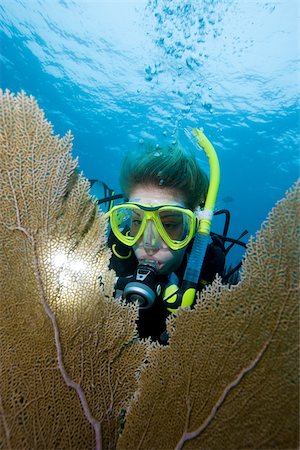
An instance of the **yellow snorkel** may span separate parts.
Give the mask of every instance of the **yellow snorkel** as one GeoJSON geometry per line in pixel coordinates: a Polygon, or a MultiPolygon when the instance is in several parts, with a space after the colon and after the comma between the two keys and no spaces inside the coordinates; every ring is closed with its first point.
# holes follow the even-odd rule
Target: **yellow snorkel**
{"type": "Polygon", "coordinates": [[[203,215],[207,215],[207,217],[200,218],[200,224],[198,229],[198,233],[209,235],[216,201],[218,193],[220,181],[220,168],[218,158],[213,146],[207,138],[201,129],[194,128],[193,133],[196,138],[197,142],[205,152],[209,162],[210,170],[210,180],[208,192],[206,199],[204,208],[203,215]]]}
{"type": "Polygon", "coordinates": [[[220,168],[218,158],[214,148],[201,129],[194,128],[192,131],[199,145],[204,151],[209,161],[210,173],[210,180],[208,192],[203,210],[199,212],[198,218],[200,222],[194,241],[192,249],[185,272],[182,285],[179,289],[176,285],[172,284],[165,289],[163,301],[170,312],[175,312],[180,307],[192,306],[195,298],[196,290],[206,251],[210,236],[211,223],[213,217],[216,200],[219,188],[220,178],[220,168]]]}

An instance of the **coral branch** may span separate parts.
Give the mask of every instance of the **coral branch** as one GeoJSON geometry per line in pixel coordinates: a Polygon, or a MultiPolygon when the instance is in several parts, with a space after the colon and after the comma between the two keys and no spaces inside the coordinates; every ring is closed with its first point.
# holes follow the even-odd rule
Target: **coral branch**
{"type": "Polygon", "coordinates": [[[110,252],[106,243],[106,220],[89,194],[90,183],[77,170],[77,160],[72,158],[72,136],[70,132],[61,138],[53,133],[53,128],[34,98],[22,92],[16,95],[0,89],[0,312],[1,352],[0,447],[4,446],[18,449],[37,448],[116,448],[120,425],[119,413],[126,410],[138,384],[136,373],[145,359],[147,344],[136,340],[137,309],[117,301],[112,297],[116,275],[109,269],[110,252]],[[98,281],[101,277],[104,288],[99,288],[98,281]]]}
{"type": "Polygon", "coordinates": [[[7,171],[8,178],[12,193],[13,193],[14,203],[16,210],[16,218],[18,227],[21,227],[20,214],[18,205],[16,195],[15,188],[14,190],[13,184],[12,182],[10,173],[7,171]]]}
{"type": "MultiPolygon", "coordinates": [[[[222,394],[217,401],[205,421],[201,424],[199,428],[193,431],[189,432],[184,432],[177,444],[174,450],[180,450],[184,447],[185,442],[196,438],[200,436],[207,428],[210,424],[215,418],[219,409],[223,404],[230,392],[236,387],[237,387],[247,373],[254,369],[262,358],[270,344],[271,341],[279,325],[280,321],[286,302],[281,306],[281,308],[273,331],[256,356],[247,367],[243,368],[234,380],[228,385],[227,385],[222,394]]],[[[188,410],[188,416],[191,412],[188,410]]]]}
{"type": "Polygon", "coordinates": [[[154,402],[150,413],[148,418],[147,419],[147,423],[145,427],[138,446],[136,449],[136,450],[140,450],[142,448],[143,442],[148,431],[151,419],[153,417],[155,410],[156,405],[155,402],[154,402]]]}
{"type": "MultiPolygon", "coordinates": [[[[80,400],[85,416],[94,429],[96,442],[96,450],[102,450],[101,424],[93,416],[88,404],[85,394],[81,386],[72,379],[67,372],[64,365],[62,351],[61,341],[58,326],[55,315],[49,306],[47,302],[46,296],[39,267],[39,259],[35,241],[33,236],[22,226],[16,193],[12,182],[10,173],[7,171],[9,183],[13,196],[16,215],[16,226],[8,227],[12,230],[17,230],[23,232],[31,243],[33,251],[34,271],[38,285],[41,303],[49,319],[51,320],[54,332],[55,342],[59,369],[67,386],[68,386],[75,390],[80,400]]],[[[7,430],[5,431],[7,436],[7,430]]]]}
{"type": "Polygon", "coordinates": [[[87,419],[94,429],[95,433],[96,445],[96,450],[102,450],[101,423],[94,418],[90,409],[84,392],[80,385],[71,379],[64,366],[62,353],[62,349],[58,326],[55,315],[50,308],[47,302],[43,284],[42,279],[39,268],[39,260],[34,240],[32,240],[33,245],[34,263],[34,269],[39,288],[40,294],[40,300],[48,317],[51,320],[53,327],[59,368],[65,382],[68,386],[75,390],[79,398],[85,415],[87,419]]]}
{"type": "Polygon", "coordinates": [[[51,320],[54,332],[56,351],[57,352],[58,366],[64,380],[68,387],[70,387],[75,390],[80,400],[83,410],[85,416],[94,429],[96,444],[96,450],[102,450],[101,423],[94,418],[90,409],[84,392],[81,386],[72,379],[67,372],[64,365],[62,352],[62,348],[59,330],[55,315],[49,306],[47,302],[46,296],[39,267],[39,259],[34,238],[30,234],[27,230],[20,225],[20,221],[18,213],[18,208],[16,205],[17,218],[18,226],[9,228],[23,232],[32,244],[34,265],[34,271],[38,284],[40,295],[40,301],[49,319],[51,320]]]}
{"type": "Polygon", "coordinates": [[[10,437],[10,431],[5,417],[1,394],[0,395],[0,415],[2,419],[4,430],[5,430],[6,444],[8,450],[11,450],[10,437]]]}

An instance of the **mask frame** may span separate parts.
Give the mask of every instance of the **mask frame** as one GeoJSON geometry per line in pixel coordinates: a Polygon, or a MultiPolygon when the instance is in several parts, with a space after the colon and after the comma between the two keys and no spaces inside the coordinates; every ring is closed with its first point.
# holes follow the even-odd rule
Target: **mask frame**
{"type": "Polygon", "coordinates": [[[110,211],[106,213],[106,217],[109,217],[112,230],[118,240],[128,246],[132,246],[136,244],[145,231],[147,223],[149,220],[153,222],[160,236],[166,244],[173,250],[179,250],[187,246],[188,244],[194,236],[197,230],[198,222],[194,213],[190,210],[181,206],[175,205],[165,205],[165,204],[153,206],[141,203],[134,203],[129,202],[112,207],[110,211]],[[170,211],[170,209],[188,215],[189,227],[186,237],[182,240],[172,239],[169,235],[160,219],[159,212],[170,211]],[[123,219],[122,217],[118,217],[118,212],[122,215],[122,209],[129,209],[143,212],[143,217],[137,233],[133,236],[129,236],[129,229],[124,235],[120,229],[120,224],[123,219]]]}

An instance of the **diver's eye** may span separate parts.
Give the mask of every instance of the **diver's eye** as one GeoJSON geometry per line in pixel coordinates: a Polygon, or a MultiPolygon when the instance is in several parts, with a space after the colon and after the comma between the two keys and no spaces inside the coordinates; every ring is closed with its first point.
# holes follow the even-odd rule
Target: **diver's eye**
{"type": "Polygon", "coordinates": [[[141,225],[142,221],[137,219],[136,219],[132,221],[132,226],[139,227],[141,225]]]}
{"type": "Polygon", "coordinates": [[[163,227],[165,231],[171,239],[176,240],[180,239],[181,235],[182,235],[183,223],[183,216],[181,212],[180,211],[170,210],[163,210],[160,214],[160,220],[163,227]]]}
{"type": "Polygon", "coordinates": [[[139,232],[142,222],[143,221],[139,218],[136,218],[132,219],[130,227],[130,233],[133,237],[134,236],[139,232]]]}
{"type": "Polygon", "coordinates": [[[178,224],[170,223],[163,223],[163,227],[167,230],[174,230],[177,226],[178,228],[178,224]]]}

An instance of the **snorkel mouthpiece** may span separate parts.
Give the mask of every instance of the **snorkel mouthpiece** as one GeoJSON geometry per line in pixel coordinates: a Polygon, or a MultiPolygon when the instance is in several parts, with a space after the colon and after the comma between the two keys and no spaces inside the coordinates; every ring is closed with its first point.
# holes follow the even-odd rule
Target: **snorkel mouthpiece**
{"type": "Polygon", "coordinates": [[[140,260],[139,265],[144,265],[153,267],[155,270],[159,270],[158,269],[159,264],[158,261],[149,259],[142,259],[144,260],[140,260]]]}

